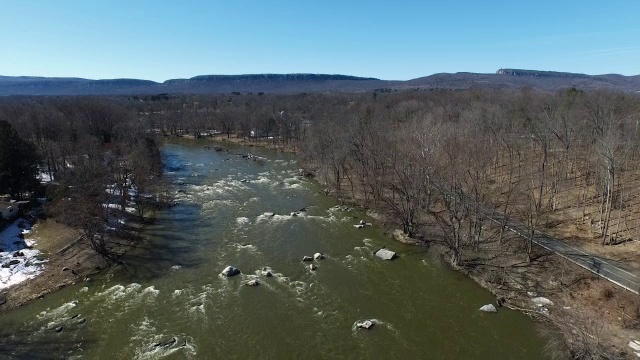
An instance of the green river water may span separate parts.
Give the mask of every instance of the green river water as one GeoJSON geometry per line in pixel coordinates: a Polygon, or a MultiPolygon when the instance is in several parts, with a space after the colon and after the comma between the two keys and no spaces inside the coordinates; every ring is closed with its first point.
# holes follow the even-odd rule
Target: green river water
{"type": "Polygon", "coordinates": [[[235,147],[229,152],[206,151],[199,142],[169,143],[162,148],[167,178],[172,181],[179,205],[159,212],[157,221],[146,229],[144,244],[124,255],[124,265],[117,266],[87,282],[68,287],[0,317],[0,357],[27,359],[79,358],[84,359],[294,359],[298,358],[433,359],[542,359],[544,343],[531,320],[520,313],[504,309],[494,314],[481,313],[478,307],[495,301],[491,294],[443,264],[430,251],[390,241],[376,225],[362,229],[353,227],[360,219],[372,220],[360,213],[337,208],[333,199],[320,193],[318,186],[311,180],[298,177],[295,156],[257,149],[235,147]],[[400,255],[393,261],[378,260],[371,253],[384,245],[400,255]],[[319,252],[326,254],[326,259],[312,262],[318,266],[313,272],[301,257],[319,252]],[[251,151],[267,159],[262,165],[235,155],[251,151]],[[219,274],[228,264],[239,268],[243,274],[228,278],[219,274]],[[371,318],[376,323],[370,330],[356,329],[355,321],[371,318]],[[242,285],[252,278],[261,281],[257,288],[242,285]],[[268,267],[275,276],[266,278],[259,270],[268,267]],[[299,216],[289,215],[303,207],[308,210],[299,216]],[[52,330],[63,325],[62,333],[52,330]],[[264,212],[276,212],[271,218],[264,212]]]}

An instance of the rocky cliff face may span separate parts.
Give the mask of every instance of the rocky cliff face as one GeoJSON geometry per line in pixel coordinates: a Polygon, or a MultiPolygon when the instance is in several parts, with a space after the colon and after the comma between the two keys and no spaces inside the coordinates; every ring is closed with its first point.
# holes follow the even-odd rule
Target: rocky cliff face
{"type": "Polygon", "coordinates": [[[549,71],[528,70],[518,69],[500,69],[495,73],[498,75],[521,76],[543,77],[552,78],[586,78],[590,77],[589,75],[576,73],[559,72],[549,71]]]}

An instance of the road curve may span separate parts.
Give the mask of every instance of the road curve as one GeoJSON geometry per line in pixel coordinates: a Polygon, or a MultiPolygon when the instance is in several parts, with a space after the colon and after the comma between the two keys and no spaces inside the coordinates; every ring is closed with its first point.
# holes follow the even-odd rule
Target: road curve
{"type": "MultiPolygon", "coordinates": [[[[636,294],[640,294],[640,277],[636,271],[627,266],[616,261],[592,254],[571,246],[561,241],[546,234],[536,231],[532,242],[561,256],[562,257],[623,288],[636,294]]],[[[508,218],[506,228],[521,236],[526,238],[529,230],[527,226],[515,220],[509,219],[508,218]]],[[[505,216],[495,211],[486,211],[486,216],[492,220],[499,224],[504,224],[505,216]]]]}

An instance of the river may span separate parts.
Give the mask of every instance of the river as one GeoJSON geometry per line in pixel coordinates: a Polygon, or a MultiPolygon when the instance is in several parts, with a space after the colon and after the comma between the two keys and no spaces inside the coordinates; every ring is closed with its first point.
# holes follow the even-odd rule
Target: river
{"type": "Polygon", "coordinates": [[[313,181],[296,176],[298,167],[293,155],[276,153],[268,150],[236,147],[225,153],[204,149],[201,142],[166,143],[162,149],[167,178],[172,182],[179,204],[158,213],[156,222],[145,229],[143,244],[123,257],[124,263],[94,277],[91,281],[70,286],[0,317],[0,357],[37,358],[121,359],[314,358],[542,359],[544,343],[531,320],[519,312],[503,309],[493,314],[479,312],[477,308],[496,299],[469,279],[443,265],[435,253],[389,240],[375,222],[361,213],[338,207],[313,181]],[[385,245],[400,256],[392,261],[377,260],[371,252],[385,245]],[[313,272],[302,258],[320,251],[327,258],[313,262],[318,268],[313,272]],[[243,274],[228,278],[219,274],[228,264],[237,267],[243,274]],[[356,321],[370,319],[376,324],[369,330],[355,328],[356,321]],[[266,160],[256,161],[236,155],[251,151],[266,160]],[[362,219],[375,225],[361,229],[352,226],[362,219]],[[250,279],[258,279],[260,286],[244,286],[250,279]],[[290,213],[306,208],[298,217],[290,213]],[[274,276],[263,276],[266,267],[274,276]],[[53,329],[63,326],[61,333],[53,329]]]}

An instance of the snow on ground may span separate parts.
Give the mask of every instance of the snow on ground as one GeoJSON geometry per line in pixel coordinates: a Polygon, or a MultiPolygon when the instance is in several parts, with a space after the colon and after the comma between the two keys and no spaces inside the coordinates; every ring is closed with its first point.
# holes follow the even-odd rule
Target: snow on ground
{"type": "Polygon", "coordinates": [[[37,177],[41,182],[42,183],[48,183],[52,182],[52,179],[49,173],[45,172],[39,172],[37,176],[37,177]]]}
{"type": "MultiPolygon", "coordinates": [[[[121,209],[121,205],[119,204],[107,203],[102,205],[106,208],[119,210],[121,209]]],[[[125,211],[129,213],[136,213],[137,209],[131,206],[126,206],[128,207],[125,207],[125,211]]],[[[128,202],[129,205],[133,202],[128,202]]]]}
{"type": "Polygon", "coordinates": [[[34,245],[36,241],[21,238],[19,234],[28,235],[31,231],[31,226],[26,220],[19,218],[0,232],[0,290],[37,276],[42,271],[43,263],[47,261],[38,260],[37,256],[41,251],[27,248],[34,245]],[[22,223],[24,228],[20,227],[22,223]]]}

